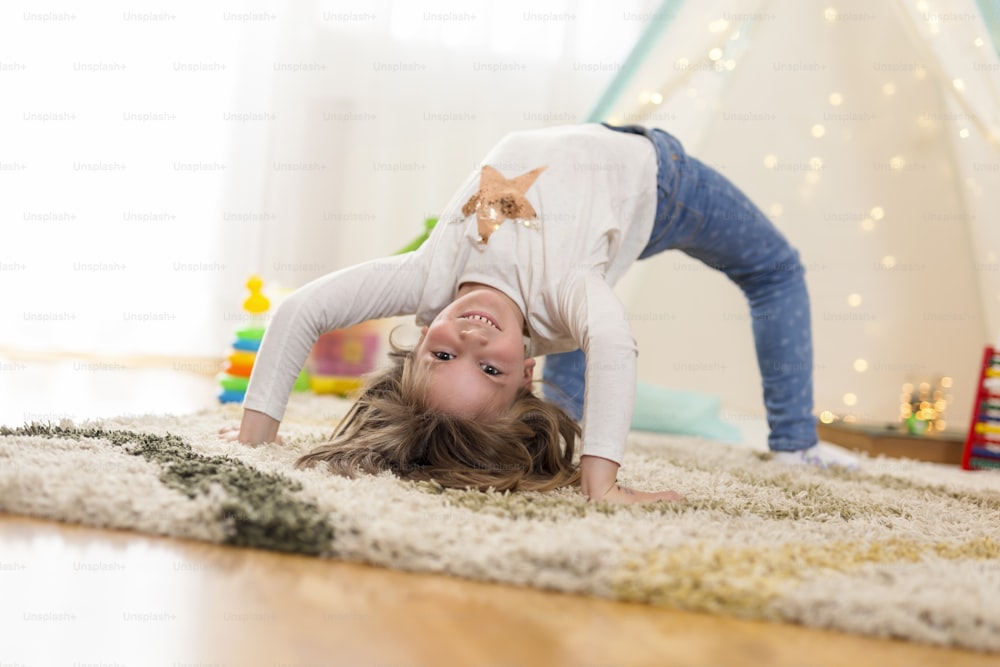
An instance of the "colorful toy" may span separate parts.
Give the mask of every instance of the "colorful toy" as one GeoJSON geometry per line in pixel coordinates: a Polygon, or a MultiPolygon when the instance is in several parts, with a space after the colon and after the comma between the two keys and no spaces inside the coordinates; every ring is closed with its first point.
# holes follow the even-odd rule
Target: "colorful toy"
{"type": "Polygon", "coordinates": [[[1000,353],[995,347],[986,347],[984,351],[972,420],[963,452],[962,468],[967,470],[980,469],[1000,469],[1000,353]]]}
{"type": "Polygon", "coordinates": [[[427,217],[424,222],[425,229],[424,232],[398,251],[396,254],[403,254],[417,249],[428,239],[431,232],[437,223],[439,218],[433,217],[427,217]]]}
{"type": "MultiPolygon", "coordinates": [[[[220,403],[243,402],[252,371],[256,355],[265,331],[265,320],[264,315],[270,307],[270,302],[262,292],[263,281],[255,274],[248,279],[246,285],[251,295],[243,302],[243,309],[251,315],[249,325],[237,331],[235,340],[232,345],[232,350],[223,365],[222,373],[216,378],[221,388],[217,396],[220,403]]],[[[295,386],[296,392],[308,389],[308,375],[304,370],[297,380],[295,386]]]]}
{"type": "Polygon", "coordinates": [[[270,302],[262,293],[263,282],[258,276],[252,275],[245,284],[250,291],[250,296],[244,301],[243,306],[244,310],[255,315],[262,315],[267,312],[270,306],[270,302]]]}
{"type": "MultiPolygon", "coordinates": [[[[357,391],[362,386],[363,380],[362,376],[374,370],[381,334],[377,326],[370,321],[352,327],[323,334],[317,341],[306,364],[309,372],[308,385],[314,393],[347,396],[357,391]]],[[[395,254],[401,254],[415,250],[425,242],[438,221],[437,217],[429,217],[424,220],[424,231],[395,254]]]]}
{"type": "Polygon", "coordinates": [[[915,435],[924,435],[928,429],[928,422],[925,420],[920,418],[915,414],[910,414],[904,422],[908,433],[915,435]]]}
{"type": "Polygon", "coordinates": [[[345,396],[357,391],[361,386],[363,381],[362,376],[375,370],[381,330],[375,322],[366,322],[345,329],[333,331],[320,336],[312,351],[307,366],[310,375],[309,388],[316,393],[323,394],[331,393],[345,396]]]}

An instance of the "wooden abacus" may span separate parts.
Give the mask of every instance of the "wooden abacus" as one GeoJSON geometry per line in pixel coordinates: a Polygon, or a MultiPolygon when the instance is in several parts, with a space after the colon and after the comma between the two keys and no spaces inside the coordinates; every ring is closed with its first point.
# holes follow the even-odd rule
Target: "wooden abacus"
{"type": "Polygon", "coordinates": [[[986,347],[984,351],[972,418],[963,453],[962,468],[967,470],[982,469],[1000,469],[1000,355],[995,347],[986,347]]]}

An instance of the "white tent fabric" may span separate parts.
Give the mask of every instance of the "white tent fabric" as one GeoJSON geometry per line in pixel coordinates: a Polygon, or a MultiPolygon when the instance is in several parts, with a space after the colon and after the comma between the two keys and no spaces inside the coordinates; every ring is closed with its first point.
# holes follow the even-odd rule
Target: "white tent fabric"
{"type": "MultiPolygon", "coordinates": [[[[595,115],[610,121],[662,127],[680,138],[689,151],[731,178],[765,211],[801,252],[813,301],[817,409],[866,421],[892,421],[898,417],[902,383],[953,378],[947,417],[951,428],[966,428],[971,410],[982,347],[1000,335],[1000,118],[1000,63],[988,28],[974,1],[722,0],[682,3],[667,1],[659,17],[665,26],[640,61],[616,81],[621,93],[595,115]]],[[[641,348],[640,377],[672,386],[721,393],[726,406],[751,412],[763,412],[748,313],[741,294],[720,274],[676,252],[639,264],[620,286],[641,348]]]]}

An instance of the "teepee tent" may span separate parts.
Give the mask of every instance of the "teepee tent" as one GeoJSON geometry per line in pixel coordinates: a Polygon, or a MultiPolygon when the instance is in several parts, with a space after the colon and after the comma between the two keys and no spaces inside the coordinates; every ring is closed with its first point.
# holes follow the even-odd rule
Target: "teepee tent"
{"type": "MultiPolygon", "coordinates": [[[[677,136],[690,152],[734,180],[800,250],[812,298],[817,409],[863,421],[895,421],[904,383],[944,384],[949,427],[962,429],[968,421],[982,347],[1000,335],[1000,70],[996,47],[1000,7],[970,0],[784,0],[666,1],[591,115],[590,119],[662,127],[677,136]]],[[[641,353],[640,376],[679,387],[721,393],[726,406],[751,413],[762,410],[747,307],[740,292],[722,275],[675,251],[639,264],[618,288],[632,316],[641,353]]]]}

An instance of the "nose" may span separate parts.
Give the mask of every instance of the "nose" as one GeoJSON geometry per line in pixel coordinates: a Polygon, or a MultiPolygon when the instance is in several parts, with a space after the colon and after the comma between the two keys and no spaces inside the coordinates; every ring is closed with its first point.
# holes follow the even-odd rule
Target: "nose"
{"type": "Polygon", "coordinates": [[[485,333],[475,328],[466,328],[460,329],[459,334],[460,338],[465,342],[482,345],[486,345],[488,339],[485,333]]]}

